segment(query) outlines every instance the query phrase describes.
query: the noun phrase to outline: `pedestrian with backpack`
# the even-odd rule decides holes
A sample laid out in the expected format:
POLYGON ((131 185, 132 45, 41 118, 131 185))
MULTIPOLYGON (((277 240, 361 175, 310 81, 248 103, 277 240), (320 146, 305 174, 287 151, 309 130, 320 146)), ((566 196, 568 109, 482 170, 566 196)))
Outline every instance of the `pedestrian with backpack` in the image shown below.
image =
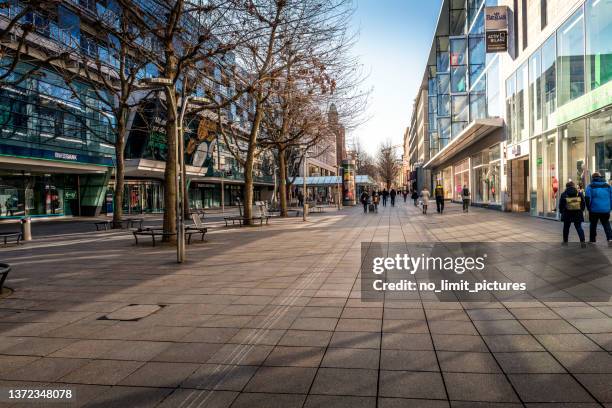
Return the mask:
POLYGON ((436 202, 437 212, 441 214, 443 213, 444 207, 444 189, 442 185, 441 181, 438 181, 434 191, 434 194, 436 202))
POLYGON ((598 172, 593 172, 591 184, 587 186, 585 197, 586 205, 589 211, 590 235, 590 242, 595 244, 596 240, 597 223, 600 221, 604 229, 609 246, 612 246, 612 229, 609 221, 612 208, 612 188, 598 172))
POLYGON ((569 181, 566 185, 566 190, 560 195, 559 210, 561 214, 561 219, 563 223, 563 245, 567 245, 568 241, 570 227, 573 223, 574 225, 580 240, 582 248, 586 246, 585 239, 585 235, 582 226, 582 222, 584 222, 584 216, 583 214, 586 204, 583 194, 577 190, 573 181, 569 181))
POLYGON ((463 212, 469 212, 470 198, 470 192, 466 184, 464 184, 461 195, 462 197, 463 208, 463 212))

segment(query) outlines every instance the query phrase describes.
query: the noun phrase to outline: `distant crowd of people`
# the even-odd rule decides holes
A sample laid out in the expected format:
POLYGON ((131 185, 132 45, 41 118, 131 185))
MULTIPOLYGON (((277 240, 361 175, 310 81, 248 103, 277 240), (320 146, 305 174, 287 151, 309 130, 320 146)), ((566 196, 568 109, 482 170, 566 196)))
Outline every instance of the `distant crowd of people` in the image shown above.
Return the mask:
MULTIPOLYGON (((585 210, 588 211, 589 229, 589 242, 595 243, 597 235, 597 225, 601 223, 609 246, 612 246, 612 228, 610 224, 610 213, 612 209, 612 187, 598 172, 594 172, 591 177, 591 182, 584 190, 581 186, 576 186, 572 180, 567 183, 565 191, 561 194, 559 202, 559 209, 563 226, 563 244, 567 245, 571 225, 574 225, 582 246, 586 246, 586 239, 582 224, 585 220, 584 216, 585 210)), ((364 213, 377 213, 379 203, 382 197, 382 204, 385 208, 389 201, 391 207, 395 207, 397 194, 401 194, 405 204, 409 195, 415 207, 421 206, 423 215, 427 215, 429 202, 432 195, 426 186, 420 192, 415 189, 408 190, 384 189, 380 192, 375 189, 370 193, 367 189, 362 192, 360 200, 363 206, 364 213)), ((433 193, 436 205, 437 214, 443 214, 445 207, 445 192, 443 184, 440 179, 436 184, 433 193)), ((468 213, 470 208, 471 192, 465 183, 459 193, 462 203, 462 209, 464 213, 468 213)))

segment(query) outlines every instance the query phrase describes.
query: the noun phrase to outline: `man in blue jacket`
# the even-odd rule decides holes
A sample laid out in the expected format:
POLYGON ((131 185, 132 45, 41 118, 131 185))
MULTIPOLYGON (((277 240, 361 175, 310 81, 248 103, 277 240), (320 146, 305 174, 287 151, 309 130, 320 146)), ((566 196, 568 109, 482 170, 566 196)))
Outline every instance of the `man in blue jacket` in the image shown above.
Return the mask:
POLYGON ((592 174, 592 183, 587 187, 585 196, 586 200, 586 204, 589 211, 590 233, 590 242, 596 242, 596 233, 598 220, 602 224, 609 245, 612 245, 612 229, 610 225, 610 212, 612 209, 612 188, 598 172, 592 174))

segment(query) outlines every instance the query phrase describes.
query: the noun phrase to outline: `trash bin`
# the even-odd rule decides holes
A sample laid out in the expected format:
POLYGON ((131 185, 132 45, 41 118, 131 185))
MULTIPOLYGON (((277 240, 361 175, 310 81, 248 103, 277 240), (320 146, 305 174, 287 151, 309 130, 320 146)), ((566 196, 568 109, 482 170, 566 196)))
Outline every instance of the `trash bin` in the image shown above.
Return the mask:
POLYGON ((23 217, 21 220, 21 226, 22 240, 26 241, 30 241, 32 240, 31 229, 31 218, 29 217, 23 217))

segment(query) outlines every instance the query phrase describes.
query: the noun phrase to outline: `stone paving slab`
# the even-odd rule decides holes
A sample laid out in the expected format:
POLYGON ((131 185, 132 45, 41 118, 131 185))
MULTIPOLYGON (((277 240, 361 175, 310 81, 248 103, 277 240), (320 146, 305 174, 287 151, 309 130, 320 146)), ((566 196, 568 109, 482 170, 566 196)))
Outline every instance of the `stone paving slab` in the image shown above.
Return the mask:
MULTIPOLYGON (((322 213, 304 223, 295 218, 272 220, 268 227, 211 229, 206 241, 187 246, 187 263, 176 265, 172 246, 134 246, 128 231, 91 232, 86 220, 46 224, 34 241, 19 247, 0 248, 0 258, 14 266, 6 284, 15 290, 11 296, 0 299, 0 387, 69 388, 76 391, 76 400, 51 406, 90 407, 173 407, 186 408, 329 407, 372 408, 421 407, 612 406, 612 301, 570 302, 547 299, 514 301, 442 302, 424 292, 403 300, 361 301, 360 256, 362 242, 394 243, 479 241, 530 242, 525 251, 544 251, 547 245, 560 242, 561 223, 526 216, 479 209, 463 214, 458 206, 450 204, 446 214, 423 216, 414 206, 382 207, 378 214, 363 215, 359 208, 322 213), (99 320, 108 314, 138 321, 99 320)), ((555 276, 553 261, 541 276, 555 276)), ((0 406, 45 406, 1 402, 0 406)))

